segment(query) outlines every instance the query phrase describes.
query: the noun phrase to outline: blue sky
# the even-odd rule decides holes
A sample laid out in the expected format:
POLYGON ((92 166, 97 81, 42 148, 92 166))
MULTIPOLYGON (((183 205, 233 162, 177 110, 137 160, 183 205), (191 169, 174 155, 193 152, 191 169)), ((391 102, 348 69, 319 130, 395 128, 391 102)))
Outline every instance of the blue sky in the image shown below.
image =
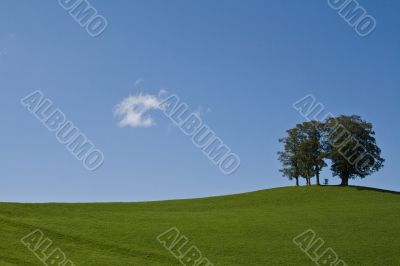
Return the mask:
MULTIPOLYGON (((363 180, 351 180, 352 185, 370 186, 400 191, 400 181, 398 174, 400 140, 399 111, 400 57, 399 2, 394 0, 381 1, 363 0, 358 1, 377 21, 376 30, 367 37, 361 37, 324 1, 255 0, 249 1, 222 0, 216 1, 157 1, 153 0, 121 1, 89 1, 108 22, 107 30, 97 38, 92 37, 55 1, 25 1, 3 0, 0 9, 0 105, 1 131, 0 168, 1 174, 0 201, 37 202, 60 201, 72 202, 103 201, 140 201, 198 197, 236 193, 294 184, 280 176, 276 152, 282 148, 277 139, 284 136, 285 130, 305 119, 291 107, 293 102, 311 92, 333 114, 358 114, 373 124, 386 164, 381 171, 363 180), (241 157, 241 167, 234 175, 225 176, 193 145, 191 141, 158 110, 148 111, 156 125, 149 127, 120 127, 113 111, 116 105, 130 95, 145 94, 157 95, 161 89, 176 94, 194 110, 200 112, 203 120, 241 157), (21 103, 20 99, 35 90, 41 90, 105 155, 104 165, 95 172, 87 171, 21 103)), ((329 178, 331 184, 340 183, 326 168, 321 178, 329 178)))

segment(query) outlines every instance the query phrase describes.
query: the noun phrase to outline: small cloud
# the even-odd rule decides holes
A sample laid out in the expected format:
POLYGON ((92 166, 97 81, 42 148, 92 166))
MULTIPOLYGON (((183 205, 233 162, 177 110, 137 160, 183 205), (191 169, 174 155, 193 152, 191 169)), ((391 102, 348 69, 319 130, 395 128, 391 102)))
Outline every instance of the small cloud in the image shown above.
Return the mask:
POLYGON ((163 97, 164 95, 168 94, 168 91, 167 90, 162 88, 159 92, 158 95, 159 97, 163 97))
POLYGON ((134 81, 136 82, 134 83, 135 87, 139 85, 144 82, 144 80, 140 78, 134 81))
POLYGON ((193 113, 200 117, 212 111, 211 110, 209 107, 204 107, 200 105, 201 106, 198 106, 196 110, 193 113))
POLYGON ((1 57, 9 55, 10 48, 12 48, 13 47, 14 39, 16 36, 16 34, 14 33, 7 33, 7 34, 0 36, 0 40, 2 48, 1 46, 0 49, 0 55, 1 57))
POLYGON ((146 115, 146 112, 153 110, 161 110, 160 104, 161 100, 157 97, 153 95, 149 94, 143 95, 144 94, 139 94, 134 96, 130 96, 121 101, 115 108, 114 115, 120 118, 118 125, 122 127, 128 126, 135 127, 150 127, 156 125, 153 119, 150 115, 146 115))

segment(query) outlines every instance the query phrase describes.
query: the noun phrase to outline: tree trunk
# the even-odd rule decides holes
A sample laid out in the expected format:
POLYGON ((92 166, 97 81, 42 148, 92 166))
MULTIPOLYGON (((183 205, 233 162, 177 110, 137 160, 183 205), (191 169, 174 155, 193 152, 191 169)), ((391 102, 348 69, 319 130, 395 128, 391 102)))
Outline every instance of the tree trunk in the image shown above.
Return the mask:
POLYGON ((316 181, 318 186, 320 186, 320 181, 319 172, 317 172, 316 175, 316 181))
POLYGON ((310 186, 311 186, 310 178, 306 178, 307 185, 310 186))
POLYGON ((341 179, 341 184, 339 185, 344 186, 348 186, 348 181, 349 177, 347 176, 343 176, 341 177, 342 181, 341 179))
POLYGON ((296 186, 299 186, 299 178, 298 177, 294 178, 296 179, 296 186))

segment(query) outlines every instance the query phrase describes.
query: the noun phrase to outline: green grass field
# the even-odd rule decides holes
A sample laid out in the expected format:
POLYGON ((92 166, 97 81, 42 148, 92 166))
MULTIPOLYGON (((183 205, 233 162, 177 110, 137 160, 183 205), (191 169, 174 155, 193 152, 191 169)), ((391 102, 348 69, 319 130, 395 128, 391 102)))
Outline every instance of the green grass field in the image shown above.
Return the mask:
POLYGON ((177 227, 190 241, 190 245, 194 245, 215 265, 316 265, 291 240, 309 228, 325 241, 325 248, 330 247, 349 265, 400 265, 400 193, 353 187, 345 188, 333 187, 288 187, 228 196, 199 199, 141 203, 59 204, 30 204, 0 203, 0 265, 43 265, 36 256, 21 243, 20 239, 35 229, 39 229, 77 265, 181 265, 179 261, 156 240, 157 236, 171 227, 177 227))

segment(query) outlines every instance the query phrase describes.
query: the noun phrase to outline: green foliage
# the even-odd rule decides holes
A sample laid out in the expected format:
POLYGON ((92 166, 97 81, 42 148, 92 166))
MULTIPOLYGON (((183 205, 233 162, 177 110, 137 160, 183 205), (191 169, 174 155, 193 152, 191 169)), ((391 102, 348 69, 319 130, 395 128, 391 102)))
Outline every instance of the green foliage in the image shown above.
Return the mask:
POLYGON ((372 128, 372 124, 361 119, 361 117, 356 115, 348 116, 343 115, 335 118, 331 118, 326 121, 325 128, 328 147, 328 157, 332 162, 331 169, 334 176, 339 176, 342 180, 342 185, 348 185, 348 179, 358 177, 363 178, 377 171, 383 167, 384 159, 380 156, 381 152, 380 148, 377 146, 375 138, 375 133, 372 128))
POLYGON ((296 178, 296 183, 298 186, 298 178, 300 177, 299 154, 299 147, 301 143, 301 136, 297 128, 292 128, 294 129, 287 130, 287 137, 279 140, 280 142, 284 144, 284 151, 278 152, 279 160, 283 163, 283 167, 280 171, 282 175, 287 177, 291 180, 296 178))
POLYGON ((300 153, 301 171, 302 175, 310 178, 315 175, 317 179, 317 184, 320 185, 319 176, 320 172, 326 165, 324 159, 326 155, 326 148, 324 147, 323 134, 323 124, 317 121, 312 121, 308 122, 305 122, 297 126, 303 136, 302 138, 303 140, 300 146, 300 153))
POLYGON ((358 177, 364 178, 383 167, 384 159, 380 157, 381 150, 377 145, 374 137, 375 133, 372 129, 372 124, 363 120, 358 116, 342 116, 329 118, 323 123, 316 121, 305 122, 297 125, 292 129, 287 130, 287 136, 279 141, 284 143, 283 151, 279 152, 279 159, 284 167, 280 170, 282 174, 290 179, 301 176, 305 178, 310 186, 310 179, 316 175, 317 184, 320 184, 319 177, 321 170, 326 166, 325 159, 327 158, 332 161, 331 169, 334 176, 339 176, 342 180, 342 185, 348 185, 348 179, 358 177))
POLYGON ((322 142, 322 136, 323 128, 322 124, 316 121, 311 121, 296 125, 296 127, 287 131, 287 136, 279 141, 284 143, 284 149, 282 152, 278 152, 279 158, 283 165, 283 167, 280 171, 284 174, 282 175, 290 178, 288 179, 297 178, 301 176, 306 179, 308 185, 311 185, 310 180, 313 176, 317 176, 317 184, 319 184, 319 173, 326 165, 324 161, 325 154, 322 142))

